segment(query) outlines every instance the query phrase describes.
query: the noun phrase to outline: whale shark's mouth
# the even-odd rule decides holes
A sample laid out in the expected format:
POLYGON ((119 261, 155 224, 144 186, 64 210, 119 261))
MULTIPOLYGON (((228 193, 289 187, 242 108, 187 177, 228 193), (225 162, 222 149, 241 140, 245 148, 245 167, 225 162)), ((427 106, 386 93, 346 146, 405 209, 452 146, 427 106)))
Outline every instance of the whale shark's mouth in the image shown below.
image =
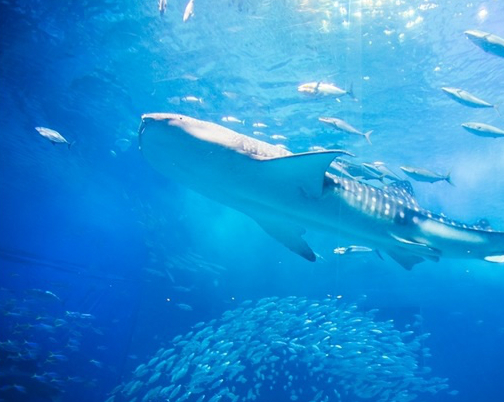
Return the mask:
POLYGON ((139 141, 139 149, 142 150, 142 145, 144 134, 146 128, 148 123, 156 121, 157 122, 166 121, 167 123, 171 120, 175 119, 178 115, 166 113, 148 113, 141 116, 141 121, 140 125, 138 129, 139 141))

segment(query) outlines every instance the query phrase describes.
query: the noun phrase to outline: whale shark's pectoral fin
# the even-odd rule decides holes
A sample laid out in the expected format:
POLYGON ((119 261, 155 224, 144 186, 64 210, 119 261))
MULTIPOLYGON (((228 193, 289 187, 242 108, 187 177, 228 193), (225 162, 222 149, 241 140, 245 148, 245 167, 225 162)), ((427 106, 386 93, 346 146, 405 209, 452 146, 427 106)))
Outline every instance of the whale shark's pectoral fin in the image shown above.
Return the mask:
POLYGON ((438 250, 431 247, 426 244, 402 238, 390 232, 390 236, 398 242, 398 247, 394 249, 394 251, 387 250, 387 253, 397 262, 407 270, 411 270, 414 265, 422 262, 426 259, 433 261, 438 262, 441 252, 438 250), (423 256, 416 255, 411 253, 419 253, 423 256))
POLYGON ((306 242, 301 236, 305 233, 305 229, 295 225, 274 220, 255 219, 258 224, 271 236, 295 253, 312 262, 316 261, 316 255, 306 242))
POLYGON ((387 254, 404 268, 407 270, 412 270, 413 266, 424 261, 425 260, 421 257, 415 255, 402 253, 401 250, 395 251, 393 251, 387 250, 387 254))
POLYGON ((353 156, 351 153, 343 150, 329 150, 331 151, 310 152, 268 159, 262 159, 260 163, 272 170, 269 173, 282 178, 282 180, 298 185, 306 195, 314 198, 318 198, 322 195, 325 173, 334 159, 338 156, 344 155, 353 156))
POLYGON ((400 237, 390 232, 390 234, 393 238, 401 244, 398 245, 406 250, 412 250, 412 252, 419 252, 423 254, 427 258, 434 259, 432 260, 437 261, 436 258, 439 259, 441 252, 438 250, 431 247, 426 244, 417 242, 412 240, 408 240, 400 237))

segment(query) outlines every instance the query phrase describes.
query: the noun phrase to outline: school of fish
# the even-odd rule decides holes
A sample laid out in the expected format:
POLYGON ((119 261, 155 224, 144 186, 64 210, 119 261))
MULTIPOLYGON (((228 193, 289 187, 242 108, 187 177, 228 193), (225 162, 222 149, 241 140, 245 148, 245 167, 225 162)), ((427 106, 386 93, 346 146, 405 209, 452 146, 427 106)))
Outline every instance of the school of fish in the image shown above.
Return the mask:
POLYGON ((430 355, 425 343, 429 333, 417 335, 412 330, 400 331, 394 328, 393 321, 375 321, 378 310, 360 312, 356 304, 346 304, 340 297, 329 296, 322 300, 311 300, 304 297, 267 297, 256 302, 246 301, 235 309, 224 312, 221 318, 195 324, 190 332, 175 337, 168 348, 160 348, 151 359, 135 368, 131 376, 113 390, 106 402, 134 401, 207 402, 230 401, 281 400, 315 402, 368 400, 405 402, 415 400, 423 394, 435 394, 442 391, 450 395, 457 394, 455 390, 449 391, 446 379, 429 376, 431 369, 423 364, 430 355))

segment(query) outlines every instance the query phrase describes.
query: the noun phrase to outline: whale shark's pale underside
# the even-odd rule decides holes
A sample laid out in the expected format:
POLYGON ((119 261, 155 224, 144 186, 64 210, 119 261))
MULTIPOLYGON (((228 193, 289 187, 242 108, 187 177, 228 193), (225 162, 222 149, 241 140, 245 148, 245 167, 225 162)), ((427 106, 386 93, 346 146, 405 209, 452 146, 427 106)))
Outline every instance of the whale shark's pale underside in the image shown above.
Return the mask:
POLYGON ((491 262, 504 262, 504 233, 491 230, 486 224, 464 225, 422 209, 415 200, 408 182, 398 182, 382 189, 328 172, 332 161, 347 152, 337 150, 294 154, 282 148, 235 132, 220 125, 177 114, 154 113, 143 115, 140 130, 140 147, 143 154, 155 169, 206 196, 244 213, 256 221, 265 231, 292 251, 310 261, 316 261, 316 256, 303 237, 306 229, 324 231, 336 237, 344 235, 346 239, 386 252, 406 269, 427 259, 437 261, 442 257, 479 259, 491 262))

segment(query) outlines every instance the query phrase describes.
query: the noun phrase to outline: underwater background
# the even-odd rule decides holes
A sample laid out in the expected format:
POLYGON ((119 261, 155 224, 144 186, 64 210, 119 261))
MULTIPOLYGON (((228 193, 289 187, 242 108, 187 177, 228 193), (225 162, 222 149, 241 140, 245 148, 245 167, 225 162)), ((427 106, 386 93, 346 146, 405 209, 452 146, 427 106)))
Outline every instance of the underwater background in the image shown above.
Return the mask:
POLYGON ((504 36, 504 3, 497 1, 425 1, 193 0, 194 14, 184 17, 187 1, 169 0, 161 14, 158 1, 39 1, 0 1, 0 310, 0 400, 9 401, 221 401, 250 400, 267 401, 502 401, 504 393, 504 267, 474 260, 426 261, 408 272, 388 257, 381 259, 374 253, 335 255, 332 249, 349 245, 323 233, 307 233, 307 239, 321 257, 317 263, 306 262, 272 239, 250 218, 194 193, 152 169, 138 150, 137 131, 142 113, 174 112, 210 121, 298 153, 317 147, 346 149, 356 155, 354 163, 382 161, 404 180, 400 166, 410 165, 450 174, 453 184, 413 182, 417 201, 425 208, 468 223, 487 218, 493 228, 504 231, 504 140, 474 136, 461 128, 463 121, 479 121, 503 128, 504 119, 495 109, 469 109, 446 96, 440 87, 459 87, 495 104, 504 101, 504 59, 480 50, 463 33, 472 28, 504 36), (368 349, 357 352, 395 361, 390 367, 380 363, 369 376, 365 364, 342 343, 323 348, 326 333, 305 323, 322 316, 348 338, 346 342, 362 341, 368 349), (352 91, 356 97, 308 97, 296 89, 306 82, 327 82, 352 91), (373 130, 371 146, 361 137, 338 133, 317 120, 322 116, 338 116, 363 131, 373 130), (62 134, 72 145, 52 144, 34 129, 45 126, 62 134), (200 379, 194 366, 212 369, 200 379), (338 349, 338 365, 329 357, 338 349), (292 315, 283 322, 277 311, 292 315))

